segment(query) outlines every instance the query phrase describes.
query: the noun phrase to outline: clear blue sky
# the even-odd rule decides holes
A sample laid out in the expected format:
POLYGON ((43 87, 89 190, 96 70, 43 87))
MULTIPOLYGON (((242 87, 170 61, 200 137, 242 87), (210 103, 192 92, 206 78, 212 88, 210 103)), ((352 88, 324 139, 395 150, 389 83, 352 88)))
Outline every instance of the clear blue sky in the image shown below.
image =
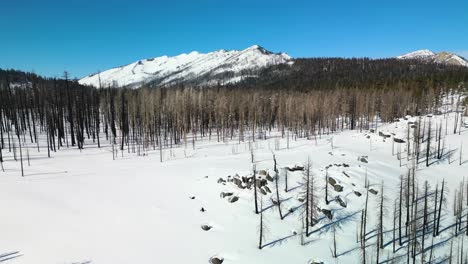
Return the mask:
POLYGON ((330 56, 351 57, 380 57, 393 56, 418 49, 445 50, 459 52, 468 57, 468 0, 425 1, 417 0, 348 0, 344 1, 310 0, 299 1, 259 0, 194 0, 190 1, 124 0, 107 1, 101 0, 2 0, 0 4, 0 68, 13 68, 35 72, 47 76, 60 76, 65 69, 73 76, 80 77, 97 71, 126 64, 141 59, 167 55, 171 56, 194 50, 205 52, 221 49, 243 49, 256 43, 274 52, 286 52, 294 57, 330 56))

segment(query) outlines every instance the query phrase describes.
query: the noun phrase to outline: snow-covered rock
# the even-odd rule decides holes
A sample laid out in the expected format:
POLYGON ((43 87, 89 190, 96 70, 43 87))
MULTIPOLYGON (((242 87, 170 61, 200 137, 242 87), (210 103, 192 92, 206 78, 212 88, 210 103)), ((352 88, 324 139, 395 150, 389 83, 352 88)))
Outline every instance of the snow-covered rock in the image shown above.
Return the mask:
POLYGON ((447 52, 443 52, 435 53, 429 50, 425 49, 424 50, 420 50, 408 53, 397 57, 397 59, 415 59, 427 61, 436 63, 452 65, 456 65, 468 67, 468 61, 464 58, 454 53, 447 52))
POLYGON ((200 85, 211 85, 235 83, 247 78, 257 77, 254 71, 272 65, 292 63, 292 58, 288 55, 284 53, 273 53, 257 45, 255 45, 241 51, 235 50, 228 51, 222 50, 206 53, 193 52, 172 57, 165 56, 138 61, 125 66, 115 68, 98 73, 92 74, 79 80, 79 84, 90 85, 97 87, 117 86, 120 87, 126 86, 135 88, 147 83, 153 83, 160 86, 167 86, 191 82, 200 85))

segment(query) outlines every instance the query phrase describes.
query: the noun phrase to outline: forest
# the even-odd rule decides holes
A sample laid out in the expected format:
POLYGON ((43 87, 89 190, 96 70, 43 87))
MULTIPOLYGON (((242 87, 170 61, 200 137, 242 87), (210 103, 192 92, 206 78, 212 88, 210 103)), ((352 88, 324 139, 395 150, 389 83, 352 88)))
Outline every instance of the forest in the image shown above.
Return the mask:
POLYGON ((13 140, 37 142, 37 133, 45 131, 48 138, 48 151, 55 151, 63 147, 85 148, 85 140, 99 141, 100 132, 122 150, 127 146, 136 145, 143 148, 170 147, 174 144, 195 144, 198 137, 207 137, 222 141, 237 136, 241 142, 247 137, 253 139, 265 137, 266 133, 276 130, 299 137, 309 138, 344 129, 368 129, 379 122, 388 122, 406 115, 419 115, 434 112, 440 105, 440 95, 465 90, 468 79, 468 68, 426 63, 416 61, 355 59, 299 59, 292 67, 282 65, 264 70, 258 79, 248 80, 231 86, 199 87, 184 86, 172 87, 143 87, 139 89, 130 89, 123 87, 85 87, 70 79, 66 72, 61 79, 43 78, 34 74, 10 70, 0 70, 0 152, 6 148, 11 152, 13 140))

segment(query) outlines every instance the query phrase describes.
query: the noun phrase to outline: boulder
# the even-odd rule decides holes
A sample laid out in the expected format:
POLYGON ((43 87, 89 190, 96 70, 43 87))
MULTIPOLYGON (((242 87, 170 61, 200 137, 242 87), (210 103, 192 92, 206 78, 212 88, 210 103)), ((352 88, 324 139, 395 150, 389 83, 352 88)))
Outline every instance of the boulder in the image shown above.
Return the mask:
POLYGON ((224 260, 223 258, 219 257, 213 257, 208 261, 212 264, 222 264, 224 260))
POLYGON ((218 185, 219 184, 227 182, 222 178, 219 178, 217 181, 218 185))
POLYGON ((343 190, 343 186, 342 186, 338 184, 337 184, 333 186, 335 191, 338 192, 342 192, 343 190))
POLYGON ((266 176, 266 180, 269 180, 267 181, 273 182, 274 181, 273 177, 271 177, 268 173, 266 176))
POLYGON ((242 180, 240 178, 235 177, 233 178, 233 182, 236 186, 237 185, 240 189, 242 185, 242 180))
POLYGON ((304 169, 304 167, 302 166, 295 165, 294 167, 290 168, 291 167, 286 167, 287 170, 291 172, 298 171, 303 171, 304 169))
POLYGON ((225 198, 226 197, 231 196, 234 194, 231 192, 221 192, 220 195, 221 198, 225 198))
POLYGON ((377 193, 379 192, 373 189, 369 189, 369 192, 375 195, 379 194, 377 193))
POLYGON ((394 137, 394 142, 397 143, 405 143, 405 140, 398 138, 394 137))
POLYGON ((359 197, 362 195, 360 192, 356 191, 354 191, 354 194, 359 197))
POLYGON ((325 209, 321 209, 321 211, 327 218, 331 220, 333 219, 333 215, 331 210, 325 209))
POLYGON ((233 196, 229 197, 228 201, 229 203, 233 203, 239 200, 239 197, 237 196, 233 196))
POLYGON ((339 203, 341 207, 346 208, 347 206, 346 202, 339 196, 338 196, 335 201, 339 203))
POLYGON ((259 188, 263 186, 267 185, 267 180, 263 179, 257 179, 256 182, 256 186, 259 188))
POLYGON ((209 225, 203 225, 201 226, 202 230, 207 231, 208 231, 213 227, 209 225))
POLYGON ((360 156, 359 158, 358 156, 358 161, 365 163, 368 163, 368 156, 360 156))
POLYGON ((328 177, 328 183, 333 186, 335 186, 337 182, 336 181, 334 178, 330 177, 328 177))

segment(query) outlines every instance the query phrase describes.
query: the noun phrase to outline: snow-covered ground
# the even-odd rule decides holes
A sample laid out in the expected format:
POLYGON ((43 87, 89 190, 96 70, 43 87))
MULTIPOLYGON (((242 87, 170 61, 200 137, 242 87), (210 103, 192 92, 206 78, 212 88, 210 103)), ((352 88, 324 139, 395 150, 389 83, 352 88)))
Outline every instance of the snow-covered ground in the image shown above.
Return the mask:
MULTIPOLYGON (((393 223, 393 204, 398 195, 399 177, 406 174, 410 163, 403 153, 401 163, 392 152, 392 145, 396 154, 399 143, 392 144, 393 137, 406 139, 408 121, 418 121, 418 117, 389 124, 380 124, 377 133, 366 131, 346 131, 310 139, 281 138, 272 133, 266 139, 253 142, 218 142, 206 138, 196 143, 195 148, 190 144, 164 150, 161 164, 158 149, 149 151, 147 156, 137 156, 126 151, 113 160, 111 146, 107 144, 100 148, 88 141, 83 151, 63 148, 48 158, 45 148, 39 153, 30 145, 30 167, 25 160, 25 177, 21 177, 19 161, 14 161, 11 153, 5 152, 4 172, 0 171, 0 255, 12 252, 17 253, 0 258, 1 263, 49 263, 53 264, 90 263, 108 264, 149 263, 207 263, 212 256, 223 258, 225 263, 308 263, 313 260, 325 262, 359 263, 360 251, 356 236, 365 199, 364 181, 367 174, 372 187, 380 193, 380 184, 384 182, 387 211, 384 221, 385 230, 391 230, 393 223), (288 192, 284 192, 285 184, 284 170, 280 169, 280 190, 284 220, 279 219, 277 206, 272 206, 271 198, 276 198, 274 183, 267 183, 272 192, 262 196, 264 207, 265 237, 263 250, 258 249, 259 215, 254 213, 253 189, 240 189, 233 182, 219 183, 219 178, 250 175, 254 164, 258 172, 264 169, 273 172, 273 152, 280 167, 302 165, 310 158, 320 195, 319 208, 330 208, 334 213, 332 222, 319 212, 320 223, 311 228, 312 233, 301 246, 302 208, 299 199, 303 183, 301 171, 288 172, 288 192), (343 187, 343 192, 335 192, 330 185, 329 196, 331 200, 339 195, 347 205, 345 209, 335 201, 326 206, 324 200, 326 166, 329 174, 343 187), (333 259, 331 253, 333 239, 330 223, 337 223, 338 259, 333 259), (240 199, 233 203, 219 196, 221 192, 231 192, 240 199), (394 133, 390 139, 379 136, 378 131, 388 134, 394 133), (201 229, 202 224, 213 227, 207 232, 201 229), (249 147, 253 147, 254 161, 252 165, 249 147), (368 164, 357 159, 367 155, 368 164), (358 197, 354 191, 364 194, 358 197)), ((442 230, 454 222, 452 211, 453 192, 468 173, 468 155, 463 156, 463 165, 459 165, 458 156, 461 142, 468 143, 468 128, 464 127, 460 135, 452 133, 455 113, 450 113, 445 146, 453 151, 451 165, 447 158, 434 160, 428 169, 423 162, 418 165, 417 177, 420 188, 426 179, 433 188, 444 179, 450 191, 443 215, 442 230)), ((369 194, 369 238, 375 231, 378 195, 369 194)), ((388 244, 381 255, 381 261, 392 255, 391 231, 383 239, 388 244)), ((433 252, 439 261, 448 253, 448 245, 443 244, 433 252)), ((446 230, 434 243, 445 240, 452 235, 446 230)), ((370 257, 375 239, 371 237, 368 242, 370 257)), ((394 256, 406 255, 404 245, 394 256)), ((445 116, 433 116, 433 125, 445 116)), ((401 144, 402 153, 407 144, 401 144)))

